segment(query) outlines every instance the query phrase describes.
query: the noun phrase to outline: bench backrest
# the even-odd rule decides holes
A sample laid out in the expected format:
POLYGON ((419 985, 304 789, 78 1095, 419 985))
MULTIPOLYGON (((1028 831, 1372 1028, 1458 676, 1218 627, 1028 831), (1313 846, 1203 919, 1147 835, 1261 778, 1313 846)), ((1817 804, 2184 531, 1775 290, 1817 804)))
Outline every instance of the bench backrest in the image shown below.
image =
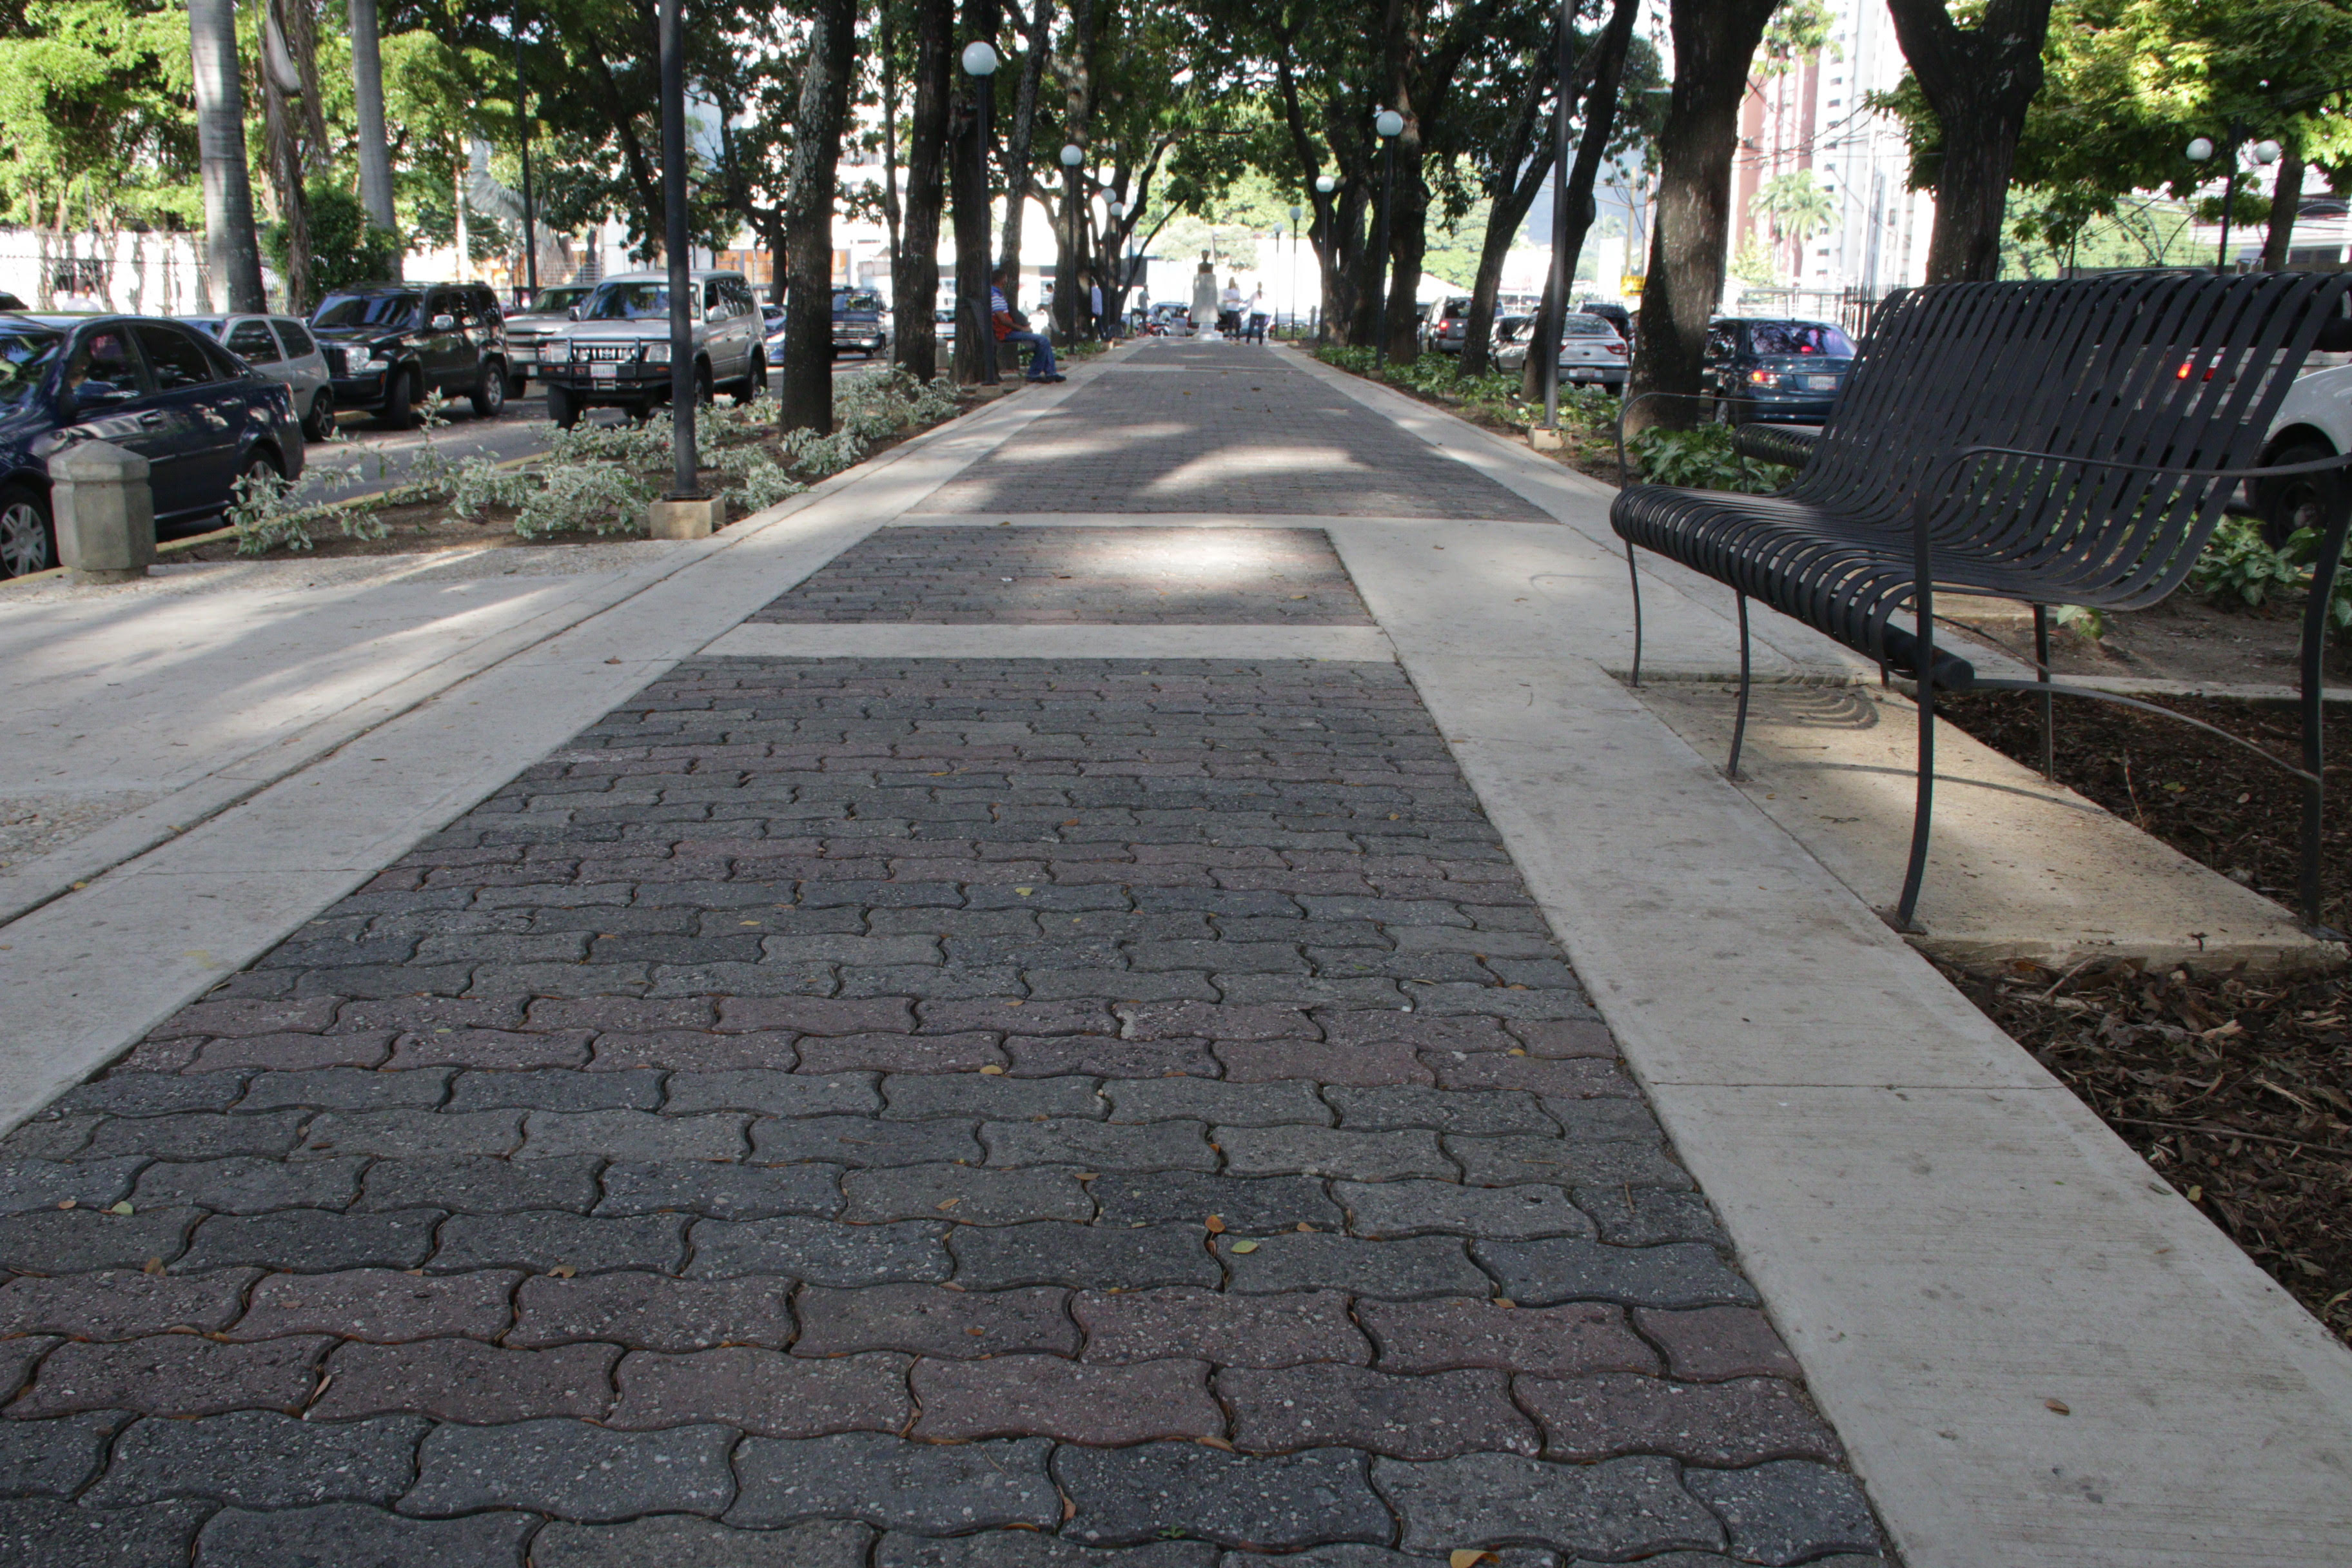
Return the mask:
POLYGON ((1994 446, 2181 468, 2242 468, 2254 464, 2272 419, 2323 329, 2344 310, 2352 278, 2343 274, 2136 272, 2071 280, 1937 285, 1890 299, 1874 319, 1835 411, 1789 495, 1852 517, 1909 530, 1917 489, 1930 486, 1938 542, 1991 554, 2053 591, 2051 600, 2126 608, 2155 602, 2178 586, 2220 520, 2234 481, 2180 479, 2034 460, 1981 458, 1956 474, 1948 459, 1969 447, 1994 446))

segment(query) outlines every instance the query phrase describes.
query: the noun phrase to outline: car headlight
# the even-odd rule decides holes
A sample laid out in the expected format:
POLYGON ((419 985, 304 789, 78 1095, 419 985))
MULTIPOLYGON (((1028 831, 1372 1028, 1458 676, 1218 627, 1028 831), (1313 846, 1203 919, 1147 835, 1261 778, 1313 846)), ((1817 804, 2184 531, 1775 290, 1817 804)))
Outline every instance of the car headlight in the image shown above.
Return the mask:
POLYGON ((356 375, 368 373, 377 368, 380 363, 369 350, 364 348, 355 348, 345 351, 344 366, 347 374, 356 375))
POLYGON ((644 350, 644 358, 647 363, 667 363, 670 362, 672 346, 667 340, 647 342, 644 350))

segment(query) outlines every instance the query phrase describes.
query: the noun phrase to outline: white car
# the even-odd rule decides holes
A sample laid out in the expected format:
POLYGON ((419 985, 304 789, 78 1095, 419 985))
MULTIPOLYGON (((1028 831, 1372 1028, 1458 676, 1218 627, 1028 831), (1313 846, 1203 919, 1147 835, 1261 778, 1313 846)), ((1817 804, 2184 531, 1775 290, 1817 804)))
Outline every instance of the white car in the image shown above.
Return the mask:
MULTIPOLYGON (((2352 452, 2352 363, 2311 372, 2300 377, 2287 393, 2264 444, 2260 462, 2265 466, 2281 466, 2352 452)), ((2322 493, 2316 476, 2260 481, 2253 484, 2250 506, 2261 521, 2265 540, 2278 547, 2299 528, 2318 526, 2322 493)), ((2352 482, 2352 469, 2345 477, 2352 482)))
POLYGON ((266 376, 286 384, 304 436, 310 441, 325 440, 337 428, 331 370, 315 339, 302 322, 287 316, 231 314, 224 316, 180 316, 175 319, 205 333, 266 376))
MULTIPOLYGON (((1576 310, 1564 316, 1559 360, 1560 382, 1565 384, 1599 384, 1622 393, 1627 377, 1627 345, 1613 325, 1605 319, 1576 310)), ((1496 368, 1507 374, 1524 370, 1530 348, 1534 316, 1512 316, 1499 321, 1495 331, 1493 358, 1496 368)))

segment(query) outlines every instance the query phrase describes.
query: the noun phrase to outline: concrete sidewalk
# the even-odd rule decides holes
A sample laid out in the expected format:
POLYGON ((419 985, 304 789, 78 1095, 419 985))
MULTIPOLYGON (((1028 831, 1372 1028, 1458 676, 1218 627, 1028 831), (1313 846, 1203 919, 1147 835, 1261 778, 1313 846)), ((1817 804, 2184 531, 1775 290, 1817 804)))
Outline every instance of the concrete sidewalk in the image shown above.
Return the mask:
MULTIPOLYGON (((769 518, 0 931, 0 1084, 20 1116, 121 1054, 7 1138, 0 1352, 12 1352, 0 1562, 583 1563, 1376 1568, 1488 1548, 1514 1568, 1589 1563, 2213 1563, 2341 1562, 2352 1358, 1619 684, 1624 579, 1593 485, 1424 408, 1275 351, 1153 344, 995 405, 769 518)), ((1698 668, 1730 645, 1715 594, 1660 571, 1650 606, 1698 668)), ((1773 669, 1843 679, 1854 661, 1784 621, 1761 628, 1773 669)))

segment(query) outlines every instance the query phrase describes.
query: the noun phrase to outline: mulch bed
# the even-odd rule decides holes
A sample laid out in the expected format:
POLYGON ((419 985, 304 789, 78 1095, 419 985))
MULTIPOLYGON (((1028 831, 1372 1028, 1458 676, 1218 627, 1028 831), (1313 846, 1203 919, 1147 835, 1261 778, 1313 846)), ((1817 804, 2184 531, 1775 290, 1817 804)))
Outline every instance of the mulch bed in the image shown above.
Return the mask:
MULTIPOLYGON (((1989 1016, 2052 1070, 2159 1173, 2338 1335, 2352 1342, 2352 983, 2344 974, 2289 979, 2177 971, 2155 974, 2123 963, 2092 965, 2062 977, 2029 965, 1998 977, 1946 973, 1989 1016)), ((2059 700, 2056 757, 2059 780, 2187 855, 2292 907, 2296 901, 2302 800, 2298 780, 2207 734, 2131 709, 2059 700)), ((2352 710, 2331 704, 2327 772, 2336 799, 2325 833, 2325 917, 2341 930, 2352 917, 2352 794, 2339 787, 2352 757, 2352 710)), ((2032 767, 2041 766, 2039 704, 2029 697, 1986 694, 1940 699, 1938 712, 1990 746, 2032 767)), ((2168 697, 2162 703, 2294 759, 2300 756, 2300 721, 2289 705, 2168 697)))

